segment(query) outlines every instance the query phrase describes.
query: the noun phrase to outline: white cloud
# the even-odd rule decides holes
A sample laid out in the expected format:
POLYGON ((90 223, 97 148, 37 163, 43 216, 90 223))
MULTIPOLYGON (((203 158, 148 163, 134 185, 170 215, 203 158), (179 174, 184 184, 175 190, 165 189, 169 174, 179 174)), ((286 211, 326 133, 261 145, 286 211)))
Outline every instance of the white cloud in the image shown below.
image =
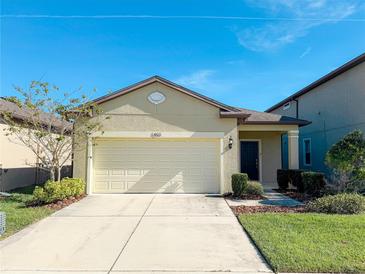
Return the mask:
POLYGON ((182 76, 175 80, 175 82, 184 86, 187 86, 192 88, 205 89, 211 82, 210 80, 211 76, 216 72, 213 70, 207 69, 203 69, 194 72, 188 75, 186 75, 182 76))
POLYGON ((303 58, 311 52, 312 48, 313 47, 307 47, 303 53, 301 54, 299 58, 303 59, 301 58, 303 58))
POLYGON ((355 0, 339 0, 335 1, 319 0, 255 0, 247 0, 248 4, 255 7, 260 8, 272 16, 281 17, 289 17, 292 21, 288 20, 279 22, 275 22, 267 23, 260 27, 247 28, 236 33, 239 43, 243 46, 253 51, 264 51, 275 50, 281 47, 294 42, 297 39, 306 35, 313 28, 328 23, 335 23, 344 19, 353 14, 360 5, 360 2, 355 0))

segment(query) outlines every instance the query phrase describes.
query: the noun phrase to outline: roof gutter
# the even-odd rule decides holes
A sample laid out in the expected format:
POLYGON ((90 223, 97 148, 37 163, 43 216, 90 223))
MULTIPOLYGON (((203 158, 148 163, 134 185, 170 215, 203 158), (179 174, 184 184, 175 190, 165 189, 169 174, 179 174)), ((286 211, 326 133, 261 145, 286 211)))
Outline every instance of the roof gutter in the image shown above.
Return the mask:
POLYGON ((220 111, 220 118, 241 118, 245 119, 249 117, 251 114, 242 113, 242 112, 225 111, 220 111))

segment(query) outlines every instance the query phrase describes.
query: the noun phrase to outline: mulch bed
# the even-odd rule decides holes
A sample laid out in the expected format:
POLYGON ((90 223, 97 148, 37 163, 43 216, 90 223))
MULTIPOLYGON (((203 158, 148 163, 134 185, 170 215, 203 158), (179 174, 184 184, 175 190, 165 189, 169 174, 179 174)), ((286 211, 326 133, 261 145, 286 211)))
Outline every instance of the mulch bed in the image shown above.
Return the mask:
POLYGON ((240 199, 249 200, 266 200, 267 198, 261 195, 245 194, 243 194, 240 198, 240 199))
POLYGON ((246 194, 240 195, 242 196, 238 198, 234 197, 233 197, 232 193, 227 193, 222 196, 225 198, 229 198, 233 200, 235 199, 240 200, 238 199, 249 200, 266 200, 267 198, 261 195, 246 194))
POLYGON ((72 197, 53 203, 45 205, 45 207, 58 210, 70 205, 71 204, 76 202, 82 199, 87 195, 84 194, 79 196, 73 197, 72 197))
POLYGON ((281 206, 232 206, 231 208, 234 214, 236 215, 243 214, 264 213, 302 213, 306 212, 306 210, 304 206, 289 207, 281 206))
POLYGON ((27 207, 40 207, 42 206, 48 208, 57 210, 61 209, 86 197, 86 194, 84 194, 79 196, 67 198, 53 203, 47 204, 40 204, 32 201, 27 204, 27 207))

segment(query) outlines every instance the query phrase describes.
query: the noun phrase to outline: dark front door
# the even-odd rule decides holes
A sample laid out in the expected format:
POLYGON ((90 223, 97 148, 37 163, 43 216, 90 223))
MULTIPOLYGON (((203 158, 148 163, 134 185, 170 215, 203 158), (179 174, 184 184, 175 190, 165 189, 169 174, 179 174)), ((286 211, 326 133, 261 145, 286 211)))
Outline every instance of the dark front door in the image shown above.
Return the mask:
POLYGON ((259 146, 258 141, 241 141, 241 172, 243 173, 247 173, 250 180, 259 180, 259 146))

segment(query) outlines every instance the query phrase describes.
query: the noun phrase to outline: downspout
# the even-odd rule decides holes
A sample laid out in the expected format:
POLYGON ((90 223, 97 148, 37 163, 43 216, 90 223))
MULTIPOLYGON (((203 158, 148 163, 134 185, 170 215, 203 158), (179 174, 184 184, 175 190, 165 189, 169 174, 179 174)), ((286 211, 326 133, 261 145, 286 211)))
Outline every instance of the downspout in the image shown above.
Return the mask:
POLYGON ((292 100, 296 102, 296 119, 299 119, 299 103, 298 99, 295 98, 292 100))

